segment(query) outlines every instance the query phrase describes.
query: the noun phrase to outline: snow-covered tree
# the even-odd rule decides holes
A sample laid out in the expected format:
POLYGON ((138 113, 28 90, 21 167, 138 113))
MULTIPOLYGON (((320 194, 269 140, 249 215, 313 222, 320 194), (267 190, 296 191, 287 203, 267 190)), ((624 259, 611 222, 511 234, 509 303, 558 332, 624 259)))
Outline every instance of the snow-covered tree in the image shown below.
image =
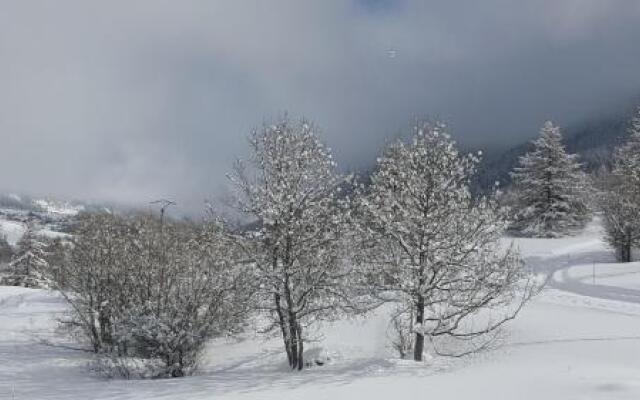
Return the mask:
POLYGON ((25 232, 17 244, 17 249, 10 262, 8 268, 8 273, 2 280, 3 285, 18 286, 37 288, 48 287, 49 283, 47 278, 48 268, 46 246, 43 239, 37 235, 32 225, 28 225, 25 232))
POLYGON ((63 237, 57 237, 48 240, 45 247, 46 259, 48 265, 47 274, 47 278, 64 288, 64 276, 60 273, 67 261, 68 255, 70 251, 70 239, 63 237))
MULTIPOLYGON (((393 319, 394 328, 401 330, 408 325, 415 336, 413 343, 413 358, 418 361, 423 357, 425 337, 435 343, 437 337, 473 338, 494 331, 506 321, 513 318, 533 291, 518 254, 512 249, 502 250, 498 242, 506 227, 502 211, 492 199, 471 197, 469 182, 479 158, 474 155, 461 156, 442 125, 423 125, 416 126, 413 140, 409 143, 397 142, 391 146, 379 160, 370 184, 360 195, 356 211, 362 246, 361 261, 367 270, 371 289, 380 300, 399 303, 399 309, 393 319), (505 306, 483 322, 474 319, 478 313, 505 306), (522 291, 516 290, 522 282, 522 291)), ((404 331, 393 344, 403 353, 410 342, 404 331)))
POLYGON ((624 176, 627 180, 628 185, 632 186, 635 192, 640 192, 640 107, 635 116, 632 118, 629 129, 629 135, 626 143, 619 147, 616 151, 614 157, 614 171, 617 175, 624 176))
POLYGON ((560 129, 548 121, 541 129, 539 138, 533 142, 534 148, 519 159, 519 164, 511 174, 515 198, 513 222, 511 228, 525 236, 544 237, 555 237, 565 235, 576 229, 583 227, 588 219, 589 212, 585 199, 585 190, 586 180, 575 155, 567 154, 562 143, 560 129))
POLYGON ((314 126, 305 120, 293 121, 285 117, 274 125, 269 125, 253 132, 250 138, 252 156, 249 164, 238 162, 231 180, 236 190, 236 207, 250 218, 252 226, 239 242, 253 265, 259 300, 258 309, 265 312, 271 322, 270 329, 277 329, 282 336, 289 364, 293 370, 304 368, 303 352, 309 326, 319 319, 334 318, 340 311, 353 306, 354 298, 349 295, 349 281, 352 271, 345 259, 346 220, 348 216, 348 201, 337 197, 346 178, 338 174, 329 150, 316 137, 314 126))
POLYGON ((616 149, 614 155, 613 170, 604 180, 605 186, 601 196, 601 207, 603 211, 603 216, 606 238, 610 245, 616 249, 616 255, 619 261, 626 262, 631 261, 631 248, 640 244, 640 108, 637 115, 632 119, 628 138, 625 144, 616 149))

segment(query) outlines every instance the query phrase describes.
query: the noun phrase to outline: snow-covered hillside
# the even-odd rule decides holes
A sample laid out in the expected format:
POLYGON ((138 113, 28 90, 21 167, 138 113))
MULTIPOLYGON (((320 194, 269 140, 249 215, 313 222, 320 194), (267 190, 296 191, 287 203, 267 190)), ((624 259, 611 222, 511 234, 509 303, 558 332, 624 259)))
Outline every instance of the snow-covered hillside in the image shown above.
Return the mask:
POLYGON ((40 208, 45 212, 51 214, 55 214, 65 216, 73 216, 84 210, 84 205, 75 205, 68 202, 53 201, 46 199, 38 199, 33 201, 34 204, 40 208))
POLYGON ((91 354, 66 348, 69 343, 55 335, 55 317, 65 310, 64 302, 56 295, 40 290, 0 287, 0 377, 0 399, 240 399, 376 399, 407 398, 496 400, 501 399, 640 399, 640 268, 637 263, 626 265, 614 264, 611 253, 600 239, 600 229, 596 220, 580 236, 564 239, 519 239, 517 243, 532 268, 539 272, 553 272, 549 285, 509 327, 498 348, 463 359, 433 357, 422 364, 398 360, 388 347, 384 309, 361 320, 347 320, 324 326, 319 341, 308 346, 309 353, 328 357, 328 364, 297 372, 288 371, 279 340, 248 335, 241 341, 216 341, 210 344, 198 375, 185 378, 162 380, 105 380, 88 371, 86 366, 91 354), (53 340, 59 347, 41 344, 41 340, 53 340))
POLYGON ((28 224, 32 224, 39 234, 45 236, 53 238, 63 236, 67 235, 60 231, 80 212, 84 210, 84 206, 63 201, 58 201, 42 199, 34 199, 23 197, 13 194, 6 195, 0 194, 0 236, 4 236, 10 245, 15 246, 26 230, 28 224))
POLYGON ((0 235, 4 236, 10 245, 15 246, 25 232, 26 228, 25 224, 21 222, 17 221, 4 219, 0 216, 0 235))

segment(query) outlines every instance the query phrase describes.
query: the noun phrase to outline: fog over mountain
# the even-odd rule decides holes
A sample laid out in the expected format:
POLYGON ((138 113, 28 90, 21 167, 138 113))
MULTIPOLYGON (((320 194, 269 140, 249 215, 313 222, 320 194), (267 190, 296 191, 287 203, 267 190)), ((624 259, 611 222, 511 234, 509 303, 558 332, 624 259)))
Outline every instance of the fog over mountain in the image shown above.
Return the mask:
POLYGON ((468 147, 508 147, 530 139, 547 118, 567 127, 630 107, 640 92, 640 1, 540 0, 521 2, 499 0, 447 2, 410 0, 294 1, 179 1, 141 0, 88 2, 79 0, 0 1, 0 190, 142 204, 158 197, 171 197, 188 209, 201 209, 203 200, 222 192, 233 158, 246 155, 246 133, 287 110, 293 116, 308 116, 321 127, 323 137, 345 169, 369 165, 384 142, 409 126, 415 117, 440 118, 448 123, 457 139, 468 147))

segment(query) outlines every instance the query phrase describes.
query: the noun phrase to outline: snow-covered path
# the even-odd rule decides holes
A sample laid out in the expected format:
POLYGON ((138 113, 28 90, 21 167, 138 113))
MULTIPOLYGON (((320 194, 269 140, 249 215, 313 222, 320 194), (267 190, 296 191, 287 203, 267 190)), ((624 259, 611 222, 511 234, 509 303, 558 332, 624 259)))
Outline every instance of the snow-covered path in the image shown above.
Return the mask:
POLYGON ((552 400, 591 399, 640 399, 640 263, 625 265, 611 263, 610 252, 600 239, 598 225, 594 222, 582 235, 565 239, 519 239, 517 243, 530 266, 539 272, 554 272, 549 286, 510 324, 499 348, 463 359, 433 358, 421 364, 399 360, 388 348, 385 313, 381 311, 362 320, 342 321, 323 327, 321 341, 309 346, 309 351, 325 351, 332 359, 327 365, 293 373, 287 371, 278 340, 247 336, 243 341, 215 341, 210 345, 198 375, 180 379, 133 381, 100 379, 86 368, 90 355, 82 352, 39 344, 39 338, 55 338, 55 317, 65 309, 62 300, 45 291, 0 287, 0 399, 219 399, 369 399, 414 398, 493 400, 508 399, 552 400), (595 285, 592 277, 594 261, 596 265, 595 285))
POLYGON ((534 271, 549 274, 548 287, 588 297, 640 304, 640 263, 622 264, 616 264, 612 250, 602 241, 602 229, 597 218, 586 228, 583 233, 574 237, 558 240, 568 244, 563 247, 549 246, 549 239, 517 239, 516 242, 523 250, 527 263, 534 271))
MULTIPOLYGON (((593 267, 589 265, 580 264, 576 264, 557 271, 552 277, 549 283, 551 287, 589 297, 635 303, 640 304, 640 290, 629 288, 595 283, 591 281, 591 277, 575 278, 570 275, 570 269, 580 268, 581 269, 602 268, 603 264, 597 264, 593 267)), ((596 282, 609 277, 621 277, 627 275, 637 275, 639 272, 626 273, 611 275, 608 274, 604 276, 597 272, 594 274, 596 282)))

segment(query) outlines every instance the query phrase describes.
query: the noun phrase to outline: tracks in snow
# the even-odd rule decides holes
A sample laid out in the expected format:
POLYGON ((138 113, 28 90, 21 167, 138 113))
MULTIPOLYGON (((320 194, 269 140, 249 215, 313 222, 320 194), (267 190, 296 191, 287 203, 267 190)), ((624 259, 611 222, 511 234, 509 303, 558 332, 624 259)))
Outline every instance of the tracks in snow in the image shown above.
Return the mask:
POLYGON ((548 286, 552 288, 571 293, 599 299, 619 301, 629 303, 640 304, 640 290, 608 285, 591 283, 589 279, 572 277, 569 273, 569 269, 573 267, 584 266, 588 266, 592 264, 610 263, 615 262, 607 251, 591 251, 587 252, 562 254, 554 257, 539 257, 533 256, 526 259, 527 263, 536 272, 549 274, 548 286))

